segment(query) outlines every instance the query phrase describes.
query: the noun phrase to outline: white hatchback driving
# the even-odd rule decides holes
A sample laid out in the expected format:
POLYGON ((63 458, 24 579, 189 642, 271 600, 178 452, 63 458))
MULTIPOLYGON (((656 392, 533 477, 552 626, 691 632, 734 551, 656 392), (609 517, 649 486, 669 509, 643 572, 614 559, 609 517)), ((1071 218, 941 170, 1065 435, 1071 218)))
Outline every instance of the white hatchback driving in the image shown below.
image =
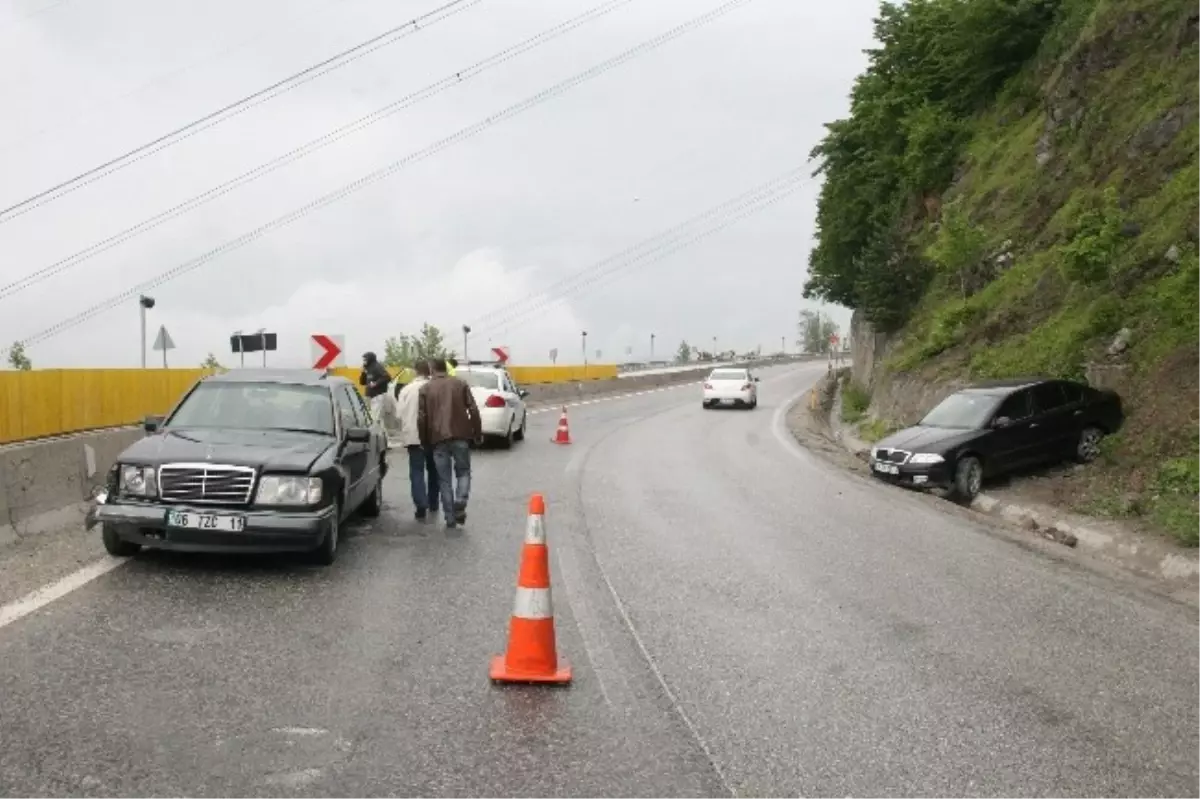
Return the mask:
POLYGON ((703 407, 707 409, 721 405, 743 407, 751 409, 756 408, 758 400, 757 389, 758 378, 751 375, 748 369, 728 367, 714 369, 703 384, 703 407))
POLYGON ((510 448, 513 442, 523 440, 526 432, 527 412, 525 400, 529 392, 518 388, 507 371, 499 365, 480 364, 460 365, 456 368, 456 376, 468 384, 479 408, 484 436, 499 443, 503 448, 510 448))

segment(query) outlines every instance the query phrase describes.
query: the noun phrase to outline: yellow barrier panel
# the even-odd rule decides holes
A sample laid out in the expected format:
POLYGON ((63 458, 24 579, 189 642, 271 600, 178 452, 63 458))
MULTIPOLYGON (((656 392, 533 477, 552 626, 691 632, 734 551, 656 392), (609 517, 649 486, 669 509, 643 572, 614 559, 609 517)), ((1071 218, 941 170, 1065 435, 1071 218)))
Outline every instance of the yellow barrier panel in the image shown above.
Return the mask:
MULTIPOLYGON (((79 369, 70 370, 0 371, 0 444, 139 423, 146 415, 166 414, 196 381, 210 372, 202 369, 79 369)), ((609 364, 590 364, 586 366, 510 366, 509 371, 518 385, 526 385, 613 379, 618 376, 617 366, 609 364)), ((333 369, 333 373, 346 378, 357 386, 360 367, 333 369)), ((405 376, 410 381, 412 376, 409 371, 405 376)), ((394 376, 401 370, 390 370, 394 376)))

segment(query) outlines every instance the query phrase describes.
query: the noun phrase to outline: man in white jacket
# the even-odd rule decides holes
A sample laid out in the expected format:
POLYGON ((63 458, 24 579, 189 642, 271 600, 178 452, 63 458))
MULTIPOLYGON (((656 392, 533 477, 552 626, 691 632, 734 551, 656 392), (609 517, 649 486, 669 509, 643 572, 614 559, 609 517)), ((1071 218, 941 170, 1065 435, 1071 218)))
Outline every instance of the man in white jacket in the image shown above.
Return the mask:
POLYGON ((419 397, 421 388, 429 381, 431 372, 428 362, 422 361, 414 365, 415 378, 400 391, 397 401, 398 441, 408 451, 412 502, 415 507, 415 517, 419 520, 424 520, 429 512, 437 514, 439 506, 439 483, 431 452, 421 446, 418 425, 419 397))

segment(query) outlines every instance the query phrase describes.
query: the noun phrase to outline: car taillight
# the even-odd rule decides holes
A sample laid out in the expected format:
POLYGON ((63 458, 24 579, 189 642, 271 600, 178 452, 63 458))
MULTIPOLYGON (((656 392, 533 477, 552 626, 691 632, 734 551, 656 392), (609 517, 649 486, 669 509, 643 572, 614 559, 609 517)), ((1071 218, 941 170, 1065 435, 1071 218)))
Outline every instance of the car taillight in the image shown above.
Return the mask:
POLYGON ((741 387, 743 391, 747 391, 752 388, 752 384, 750 383, 747 383, 741 387))
POLYGON ((494 394, 489 396, 485 402, 485 407, 494 408, 501 408, 505 407, 505 400, 501 396, 494 394))
POLYGON ((705 390, 712 390, 713 387, 710 383, 706 382, 703 386, 705 390))

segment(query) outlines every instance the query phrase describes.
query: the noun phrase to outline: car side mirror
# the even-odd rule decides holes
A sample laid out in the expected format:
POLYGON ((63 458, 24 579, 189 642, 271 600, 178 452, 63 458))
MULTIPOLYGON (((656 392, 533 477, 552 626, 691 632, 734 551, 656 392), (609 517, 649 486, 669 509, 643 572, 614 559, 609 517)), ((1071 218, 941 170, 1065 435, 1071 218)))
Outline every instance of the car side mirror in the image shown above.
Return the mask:
POLYGON ((518 396, 522 398, 522 399, 527 398, 530 394, 529 390, 522 389, 518 389, 518 396))
POLYGON ((146 433, 151 434, 156 433, 161 427, 165 417, 161 416, 147 416, 143 422, 143 428, 146 433))
POLYGON ((758 377, 754 377, 753 380, 753 382, 758 383, 760 382, 760 378, 758 377))
POLYGON ((371 431, 367 428, 353 427, 346 430, 346 441, 356 443, 368 443, 371 439, 371 431))
POLYGON ((993 428, 1000 429, 1011 426, 1012 422, 1011 418, 1004 416, 999 416, 994 419, 992 425, 993 428))

